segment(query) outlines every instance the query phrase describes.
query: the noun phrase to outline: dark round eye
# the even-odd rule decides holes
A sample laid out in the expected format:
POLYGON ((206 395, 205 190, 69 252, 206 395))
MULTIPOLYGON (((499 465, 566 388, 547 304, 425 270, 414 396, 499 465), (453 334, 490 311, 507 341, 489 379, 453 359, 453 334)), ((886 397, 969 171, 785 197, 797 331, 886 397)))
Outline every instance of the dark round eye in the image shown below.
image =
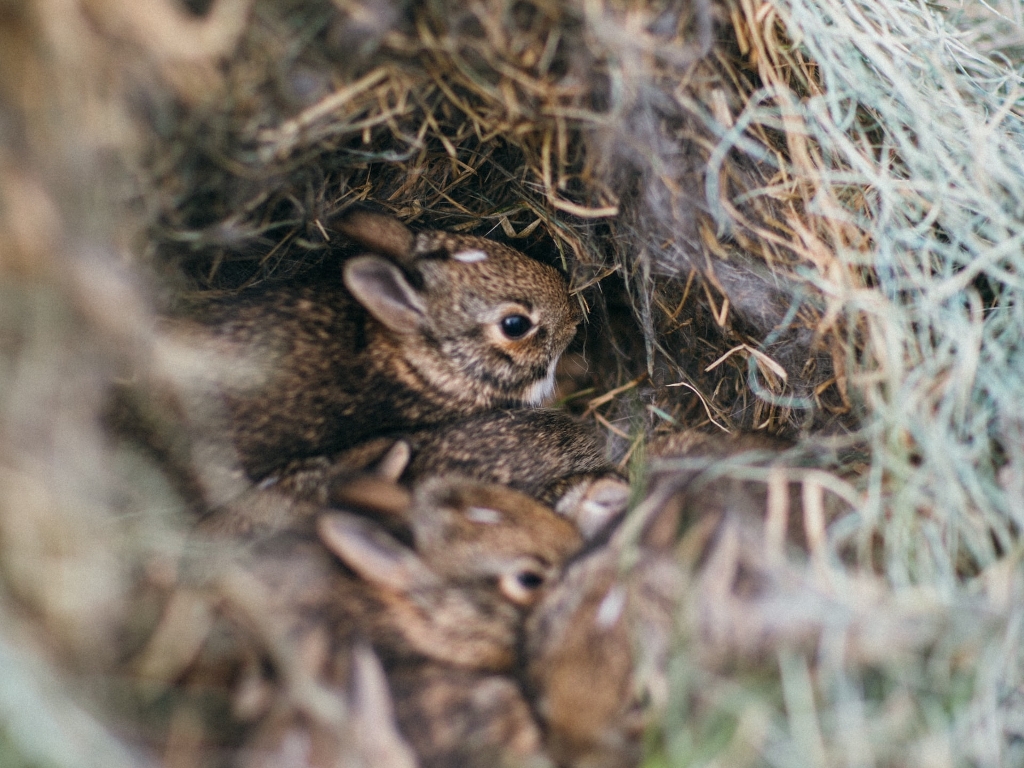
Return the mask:
POLYGON ((533 571, 521 571, 517 576, 518 583, 524 588, 530 590, 535 590, 544 584, 544 577, 533 571))
POLYGON ((504 335, 510 339, 517 339, 522 337, 532 329, 532 321, 528 317, 518 314, 514 314, 504 317, 501 321, 501 329, 504 335))
POLYGON ((507 599, 520 606, 528 606, 533 604, 541 595, 540 588, 546 583, 546 573, 544 567, 532 558, 521 558, 526 561, 513 564, 500 576, 499 583, 501 592, 507 599))

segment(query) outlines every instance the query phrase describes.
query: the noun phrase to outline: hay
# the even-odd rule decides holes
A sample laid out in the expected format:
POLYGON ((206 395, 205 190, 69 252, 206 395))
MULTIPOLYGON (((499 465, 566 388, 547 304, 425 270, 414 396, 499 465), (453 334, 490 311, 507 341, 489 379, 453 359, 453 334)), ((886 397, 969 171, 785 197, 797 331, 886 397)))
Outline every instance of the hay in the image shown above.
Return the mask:
POLYGON ((703 429, 755 429, 801 437, 803 482, 854 502, 828 529, 819 558, 788 564, 788 587, 763 607, 723 604, 711 618, 697 588, 680 616, 681 636, 664 728, 652 736, 650 765, 1011 765, 1022 761, 1020 528, 1024 522, 1024 380, 1020 356, 1024 138, 1020 101, 1024 27, 1015 3, 938 7, 909 0, 695 0, 691 3, 587 2, 216 2, 210 15, 151 16, 115 1, 0 3, 0 652, 26 674, 5 676, 0 697, 0 758, 7 764, 67 764, 67 754, 11 714, 32 705, 104 749, 105 765, 143 760, 128 715, 140 692, 120 676, 157 622, 151 603, 168 590, 181 541, 183 503, 152 459, 111 442, 99 424, 109 381, 134 374, 152 358, 152 310, 193 291, 228 290, 317 268, 327 251, 329 218, 352 202, 371 201, 415 224, 489 234, 568 270, 589 319, 570 406, 606 427, 618 457, 641 473, 646 438, 681 425, 703 429), (707 658, 707 622, 772 639, 739 664, 707 658), (189 33, 178 37, 157 31, 178 23, 189 33))

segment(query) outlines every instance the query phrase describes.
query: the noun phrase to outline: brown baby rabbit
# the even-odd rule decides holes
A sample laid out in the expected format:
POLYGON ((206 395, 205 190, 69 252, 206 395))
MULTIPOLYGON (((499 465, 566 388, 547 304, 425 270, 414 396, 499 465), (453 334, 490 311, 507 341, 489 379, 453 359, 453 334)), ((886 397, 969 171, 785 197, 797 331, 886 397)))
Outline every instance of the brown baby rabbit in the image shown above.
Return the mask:
MULTIPOLYGON (((368 639, 383 662, 398 732, 424 768, 492 768, 500 766, 545 766, 540 732, 516 680, 510 674, 525 612, 555 573, 551 559, 559 559, 569 550, 532 545, 533 539, 562 538, 564 521, 552 515, 525 514, 515 523, 497 518, 509 512, 505 505, 494 503, 504 490, 444 481, 427 490, 430 508, 442 511, 440 519, 416 526, 416 542, 425 550, 414 554, 370 520, 342 513, 325 514, 318 526, 324 542, 358 578, 340 572, 334 563, 323 572, 323 557, 305 549, 307 543, 275 537, 273 546, 254 550, 252 568, 271 594, 268 612, 282 617, 288 626, 286 647, 321 649, 300 654, 308 668, 306 674, 331 691, 347 684, 346 650, 368 639), (556 520, 555 531, 544 524, 556 520)), ((294 712, 285 718, 292 735, 298 730, 320 744, 337 730, 319 723, 312 708, 304 706, 300 722, 294 712)), ((259 729, 259 750, 279 754, 284 733, 264 722, 259 729)))
POLYGON ((667 668, 667 654, 673 635, 674 613, 683 593, 680 570, 665 551, 642 547, 632 568, 624 568, 625 536, 621 527, 609 542, 591 549, 570 564, 557 584, 538 605, 527 621, 524 655, 526 662, 525 687, 545 733, 545 749, 558 765, 573 768, 627 768, 639 763, 643 735, 656 714, 667 668))
MULTIPOLYGON (((400 730, 427 766, 491 766, 528 757, 538 765, 539 733, 515 681, 506 675, 516 662, 524 616, 581 541, 573 525, 536 501, 509 489, 456 478, 425 480, 411 493, 379 476, 354 478, 350 495, 369 517, 343 512, 299 516, 291 529, 259 528, 242 536, 213 522, 202 525, 183 568, 183 585, 166 609, 164 622, 133 666, 139 676, 154 685, 193 680, 203 691, 236 689, 234 710, 241 723, 249 723, 243 766, 263 766, 303 744, 301 765, 334 766, 332 755, 387 749, 399 765, 404 763, 402 745, 382 731, 382 740, 354 747, 345 717, 360 716, 349 700, 359 698, 354 650, 368 640, 389 671, 394 672, 400 730), (462 737, 481 723, 492 724, 473 736, 462 737)), ((216 744, 225 722, 208 723, 208 742, 216 744)), ((389 706, 376 694, 369 698, 376 713, 389 706)))
POLYGON ((347 502, 345 494, 335 495, 331 488, 347 489, 352 473, 384 465, 397 468, 397 460, 404 459, 405 464, 394 476, 407 486, 427 476, 454 474, 487 483, 502 484, 529 495, 550 506, 576 524, 585 538, 590 538, 626 507, 629 487, 621 473, 608 461, 600 435, 564 412, 550 409, 515 409, 478 414, 427 429, 402 432, 398 436, 377 438, 334 456, 295 461, 266 479, 263 488, 324 505, 347 502))
POLYGON ((507 488, 456 478, 434 478, 419 484, 411 495, 392 485, 392 495, 380 493, 388 483, 373 479, 364 507, 374 518, 349 512, 330 512, 287 530, 250 538, 236 563, 276 601, 270 613, 286 615, 308 605, 319 623, 333 616, 338 626, 331 636, 354 632, 368 637, 387 661, 394 657, 421 656, 472 668, 503 670, 513 665, 519 628, 527 611, 582 540, 573 525, 533 499, 507 488), (385 499, 390 508, 374 507, 374 499, 385 499))
POLYGON ((526 687, 546 733, 546 748, 559 765, 581 768, 622 768, 639 762, 643 736, 667 698, 668 663, 684 598, 695 605, 708 648, 726 655, 739 644, 761 642, 765 638, 745 638, 722 624, 723 616, 773 612, 759 607, 755 596, 765 594, 772 577, 765 558, 766 530, 772 527, 772 516, 781 512, 783 529, 801 514, 800 495, 791 493, 800 470, 786 463, 784 442, 755 434, 732 437, 679 433, 650 443, 654 458, 647 496, 603 543, 596 543, 571 562, 528 619, 526 630, 526 687), (727 470, 731 461, 733 467, 752 468, 766 478, 774 471, 780 482, 738 479, 727 470))
POLYGON ((363 581, 347 607, 339 604, 340 610, 360 617, 383 655, 405 656, 412 653, 454 665, 498 671, 507 670, 514 664, 519 630, 526 613, 560 569, 562 563, 579 547, 580 537, 571 524, 529 498, 508 489, 452 478, 424 482, 416 491, 410 523, 414 550, 407 549, 370 520, 340 512, 322 517, 317 525, 325 545, 363 581))
MULTIPOLYGON (((368 640, 394 680, 398 725, 426 766, 501 765, 504 759, 540 761, 540 735, 515 681, 505 675, 516 663, 524 617, 581 542, 573 525, 529 497, 509 489, 456 478, 437 478, 420 483, 411 495, 394 485, 391 495, 379 493, 383 478, 369 478, 360 507, 369 508, 373 499, 386 499, 385 508, 367 510, 407 536, 408 545, 372 519, 347 512, 326 512, 311 524, 248 539, 217 577, 203 577, 202 561, 185 568, 199 583, 198 589, 185 590, 178 600, 186 602, 204 589, 218 606, 220 630, 212 624, 197 660, 185 653, 177 665, 168 662, 167 641, 154 640, 138 666, 151 678, 176 679, 186 667, 206 683, 252 677, 244 668, 265 669, 268 660, 277 682, 255 687, 262 695, 249 694, 243 710, 262 723, 250 744, 255 766, 298 729, 310 743, 329 744, 340 737, 336 728, 318 718, 315 689, 326 686, 334 702, 348 683, 351 649, 368 640), (244 652, 256 637, 256 654, 244 652), (276 686, 285 693, 276 696, 267 692, 276 686)), ((167 614, 196 616, 188 607, 167 614)), ((215 537, 211 543, 220 551, 224 537, 215 537)))
POLYGON ((496 407, 539 404, 553 392, 555 363, 574 335, 582 313, 569 296, 566 281, 556 270, 498 243, 480 237, 428 231, 415 234, 391 217, 360 210, 343 215, 333 226, 369 253, 345 261, 338 279, 303 285, 259 287, 190 308, 183 319, 171 323, 173 338, 212 361, 190 387, 196 422, 221 421, 250 477, 260 478, 289 459, 322 454, 350 446, 374 434, 429 425, 496 407))

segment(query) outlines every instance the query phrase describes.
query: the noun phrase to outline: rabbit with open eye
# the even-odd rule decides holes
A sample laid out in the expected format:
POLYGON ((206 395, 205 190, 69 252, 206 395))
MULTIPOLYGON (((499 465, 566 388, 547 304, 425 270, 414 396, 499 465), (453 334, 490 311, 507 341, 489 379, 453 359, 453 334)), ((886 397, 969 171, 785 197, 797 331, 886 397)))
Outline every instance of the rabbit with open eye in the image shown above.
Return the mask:
POLYGON ((258 287, 218 300, 207 300, 170 324, 173 338, 211 361, 197 382, 185 383, 199 402, 193 421, 215 421, 218 411, 248 476, 259 479, 291 458, 319 455, 350 446, 374 434, 434 424, 496 407, 540 404, 553 391, 555 366, 582 317, 569 295, 565 279, 555 270, 508 247, 480 237, 439 232, 413 233, 394 218, 359 210, 340 217, 334 227, 369 253, 346 260, 338 280, 306 285, 258 287))
MULTIPOLYGON (((182 584, 146 650, 133 663, 136 673, 151 685, 194 679, 205 690, 235 688, 235 726, 249 732, 241 766, 269 766, 286 754, 299 765, 334 766, 333 749, 386 750, 397 765, 407 764, 403 743, 411 744, 424 767, 544 765, 538 728, 511 672, 517 661, 524 618, 581 542, 574 525, 529 497, 506 488, 455 478, 436 478, 419 483, 411 493, 388 481, 394 467, 378 475, 351 479, 348 497, 363 514, 337 511, 299 516, 288 529, 271 526, 242 534, 211 521, 200 526, 182 568, 182 584), (400 739, 392 738, 385 729, 372 744, 352 747, 344 713, 353 707, 353 649, 368 641, 391 675, 400 739)), ((369 699, 378 715, 390 706, 377 694, 369 699)), ((224 722, 208 724, 213 744, 224 722)))
MULTIPOLYGON (((322 634, 319 645, 330 651, 305 656, 336 660, 342 649, 367 638, 384 663, 399 733, 414 751, 422 768, 487 768, 504 765, 547 766, 539 730, 512 671, 525 615, 580 541, 568 523, 545 508, 507 489, 463 481, 435 480, 417 489, 414 506, 431 514, 410 516, 415 551, 404 545, 371 520, 346 513, 327 513, 317 523, 320 538, 346 570, 310 547, 311 540, 276 537, 252 551, 250 569, 273 597, 270 612, 284 617, 291 638, 322 634), (295 554, 322 571, 319 578, 296 566, 295 554)), ((318 678, 338 676, 329 663, 319 667, 318 678)))
POLYGON ((342 512, 321 517, 317 525, 322 541, 363 582, 358 586, 371 608, 364 612, 366 626, 374 626, 374 638, 401 638, 395 647, 450 664, 497 671, 508 670, 514 663, 520 628, 526 614, 560 570, 562 563, 580 547, 580 537, 574 526, 531 498, 506 488, 454 478, 436 478, 422 483, 414 493, 409 520, 413 549, 402 546, 374 522, 342 512))
MULTIPOLYGON (((153 640, 150 657, 139 662, 147 677, 174 680, 187 668, 206 681, 247 678, 244 669, 272 669, 278 682, 249 686, 245 719, 263 722, 252 742, 253 765, 283 748, 281 741, 300 733, 308 744, 330 744, 338 730, 318 717, 317 686, 336 691, 347 684, 349 650, 368 640, 392 677, 399 728, 426 766, 485 766, 515 764, 543 765, 539 732, 515 680, 509 675, 516 663, 524 618, 581 542, 575 526, 534 500, 509 489, 456 478, 437 478, 420 483, 411 495, 394 485, 390 496, 380 493, 387 480, 371 476, 353 484, 354 505, 390 521, 389 527, 350 512, 330 512, 268 535, 229 539, 239 547, 217 577, 202 577, 202 563, 186 567, 212 594, 222 616, 220 631, 207 630, 221 642, 188 641, 188 648, 204 648, 197 658, 185 653, 176 665, 168 661, 167 641, 153 640), (284 690, 284 705, 268 692, 276 686, 284 690), (386 509, 369 509, 380 498, 387 498, 386 509), (239 652, 255 639, 258 653, 239 652)), ((193 617, 197 612, 187 606, 176 613, 193 617)), ((223 542, 210 541, 219 552, 223 542)))
MULTIPOLYGON (((453 665, 501 671, 513 666, 521 626, 526 614, 582 542, 574 525, 529 497, 507 488, 453 477, 426 479, 410 493, 380 478, 364 478, 349 495, 351 507, 363 509, 363 514, 337 511, 299 520, 288 530, 273 529, 241 539, 231 529, 228 543, 242 548, 229 566, 274 601, 265 614, 287 617, 289 622, 337 625, 331 636, 343 637, 354 632, 366 635, 385 657, 427 657, 453 665)), ((203 579, 202 560, 193 567, 186 562, 186 572, 203 579)), ((224 536, 205 536, 202 544, 219 548, 224 536)), ((220 532, 215 521, 203 522, 202 532, 220 532)))

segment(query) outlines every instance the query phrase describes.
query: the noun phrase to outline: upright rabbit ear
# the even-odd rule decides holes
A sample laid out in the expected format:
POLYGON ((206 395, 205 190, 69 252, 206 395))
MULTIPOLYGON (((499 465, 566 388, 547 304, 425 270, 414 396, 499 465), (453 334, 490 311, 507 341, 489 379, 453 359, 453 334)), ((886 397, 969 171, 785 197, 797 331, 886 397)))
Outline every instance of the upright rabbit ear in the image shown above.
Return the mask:
POLYGON ((398 220, 390 216, 359 209, 355 209, 341 216, 334 224, 336 228, 371 252, 388 256, 402 263, 410 261, 414 237, 411 231, 398 220))
POLYGON ((371 475, 363 475, 345 479, 340 479, 329 487, 329 501, 333 505, 350 510, 354 508, 377 513, 378 517, 382 516, 396 520, 406 520, 412 503, 412 496, 410 492, 395 482, 371 475))
POLYGON ((374 474, 382 479, 397 483, 409 464, 411 457, 411 448, 408 442, 404 440, 397 440, 374 466, 374 474))
POLYGON ((439 579, 415 554, 369 520, 345 513, 332 513, 321 517, 317 523, 318 532, 324 544, 360 577, 373 584, 398 592, 408 592, 415 589, 435 586, 439 579))
POLYGON ((402 334, 412 333, 421 327, 425 318, 426 306, 423 300, 407 281, 398 267, 382 258, 370 255, 353 258, 345 263, 343 275, 345 285, 359 303, 363 305, 372 316, 394 332, 402 334))

